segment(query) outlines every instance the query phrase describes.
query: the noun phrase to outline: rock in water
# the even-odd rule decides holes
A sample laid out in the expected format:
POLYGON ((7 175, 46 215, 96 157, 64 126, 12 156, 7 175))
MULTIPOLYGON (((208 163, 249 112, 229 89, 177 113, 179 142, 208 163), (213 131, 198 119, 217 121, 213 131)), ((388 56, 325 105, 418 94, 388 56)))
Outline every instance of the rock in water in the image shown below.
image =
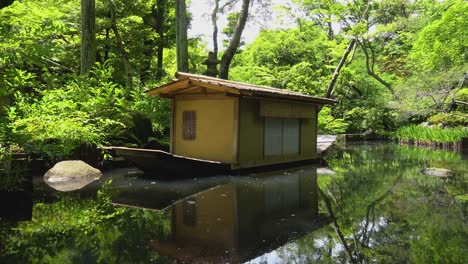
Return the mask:
POLYGON ((44 177, 45 182, 51 187, 59 191, 71 191, 75 190, 80 189, 92 182, 100 178, 102 174, 99 170, 94 168, 86 163, 80 160, 72 160, 68 161, 63 161, 58 163, 45 174, 44 177))
POLYGON ((422 173, 429 176, 440 177, 449 177, 454 175, 454 172, 450 170, 443 168, 437 168, 431 167, 433 168, 425 168, 421 170, 421 174, 422 173))

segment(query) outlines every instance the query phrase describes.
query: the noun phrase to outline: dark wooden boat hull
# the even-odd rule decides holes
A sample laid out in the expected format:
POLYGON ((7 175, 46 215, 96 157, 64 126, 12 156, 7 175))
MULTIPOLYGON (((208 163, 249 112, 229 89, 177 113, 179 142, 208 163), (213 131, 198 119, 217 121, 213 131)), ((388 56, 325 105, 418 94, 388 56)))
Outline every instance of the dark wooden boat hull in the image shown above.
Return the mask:
POLYGON ((148 176, 163 179, 195 178, 211 176, 220 174, 224 174, 230 171, 230 166, 229 164, 206 160, 197 159, 181 156, 174 155, 170 153, 160 150, 134 148, 118 147, 110 147, 118 155, 133 163, 137 167, 145 172, 145 176, 148 176))

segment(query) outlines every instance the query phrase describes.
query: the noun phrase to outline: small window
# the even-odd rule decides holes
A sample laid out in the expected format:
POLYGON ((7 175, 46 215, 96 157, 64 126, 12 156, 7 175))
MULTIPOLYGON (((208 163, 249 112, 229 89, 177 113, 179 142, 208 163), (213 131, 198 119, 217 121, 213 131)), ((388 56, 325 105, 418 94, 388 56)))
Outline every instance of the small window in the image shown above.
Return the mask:
POLYGON ((195 140, 196 136, 196 112, 194 111, 183 111, 183 120, 182 127, 183 139, 186 140, 195 140))

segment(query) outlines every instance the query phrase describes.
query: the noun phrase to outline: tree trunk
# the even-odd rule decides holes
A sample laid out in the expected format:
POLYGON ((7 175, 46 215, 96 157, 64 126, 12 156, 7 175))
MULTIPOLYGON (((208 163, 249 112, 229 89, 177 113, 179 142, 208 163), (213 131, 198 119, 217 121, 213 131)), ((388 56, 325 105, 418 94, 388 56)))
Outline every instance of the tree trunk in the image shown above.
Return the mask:
POLYGON ((212 35, 213 43, 213 52, 216 58, 217 58, 218 52, 218 32, 217 19, 217 15, 219 11, 219 0, 215 0, 215 6, 212 13, 211 17, 213 28, 213 37, 212 35))
POLYGON ((108 60, 109 60, 109 56, 110 50, 111 48, 109 42, 110 44, 110 30, 111 29, 107 28, 105 30, 105 36, 106 42, 104 49, 105 47, 104 54, 104 62, 108 60))
POLYGON ((157 11, 156 30, 158 34, 159 38, 159 40, 157 50, 157 65, 156 76, 157 80, 160 80, 164 74, 163 65, 163 60, 164 44, 165 42, 163 29, 164 17, 164 0, 157 0, 157 11))
POLYGON ((126 80, 126 85, 128 89, 131 89, 133 85, 132 78, 133 78, 132 73, 132 66, 131 66, 128 53, 125 50, 120 32, 118 31, 117 22, 116 18, 115 5, 113 0, 109 0, 109 4, 111 16, 111 27, 115 36, 117 49, 120 54, 122 60, 125 68, 126 80))
POLYGON ((80 74, 83 75, 87 73, 93 66, 96 60, 96 41, 95 18, 95 0, 81 0, 81 59, 80 57, 81 67, 80 74))
POLYGON ((334 73, 327 89, 326 95, 325 96, 326 98, 330 98, 334 90, 335 85, 339 75, 341 69, 345 63, 355 44, 356 40, 356 39, 353 38, 350 42, 338 65, 334 72, 334 73))
POLYGON ((177 67, 177 71, 184 72, 189 72, 188 61, 188 51, 187 28, 187 21, 186 8, 186 4, 185 0, 176 0, 176 39, 177 67))
POLYGON ((226 50, 221 59, 220 71, 219 76, 222 79, 228 79, 229 75, 229 70, 230 64, 238 48, 241 38, 249 13, 250 0, 242 0, 242 7, 239 18, 237 23, 232 37, 226 50))
POLYGON ((154 50, 154 41, 151 39, 147 39, 143 41, 144 52, 143 50, 144 57, 143 55, 142 62, 140 72, 140 81, 143 87, 144 86, 145 86, 147 81, 151 78, 151 67, 154 50))
MULTIPOLYGON (((334 38, 334 33, 333 31, 332 24, 331 22, 327 22, 327 36, 329 40, 333 40, 334 38)), ((330 20, 332 19, 330 18, 329 18, 330 20)))

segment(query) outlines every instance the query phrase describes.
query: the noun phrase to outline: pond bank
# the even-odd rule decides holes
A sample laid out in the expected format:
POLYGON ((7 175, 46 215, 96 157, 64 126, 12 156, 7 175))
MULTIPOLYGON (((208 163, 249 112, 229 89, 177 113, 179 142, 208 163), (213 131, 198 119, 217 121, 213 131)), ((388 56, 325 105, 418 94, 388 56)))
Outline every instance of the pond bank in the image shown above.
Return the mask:
POLYGON ((424 147, 434 149, 440 149, 450 151, 460 152, 467 153, 468 151, 468 138, 463 138, 458 142, 444 142, 444 143, 432 141, 420 140, 416 140, 398 139, 398 143, 401 145, 407 145, 419 147, 424 147))

